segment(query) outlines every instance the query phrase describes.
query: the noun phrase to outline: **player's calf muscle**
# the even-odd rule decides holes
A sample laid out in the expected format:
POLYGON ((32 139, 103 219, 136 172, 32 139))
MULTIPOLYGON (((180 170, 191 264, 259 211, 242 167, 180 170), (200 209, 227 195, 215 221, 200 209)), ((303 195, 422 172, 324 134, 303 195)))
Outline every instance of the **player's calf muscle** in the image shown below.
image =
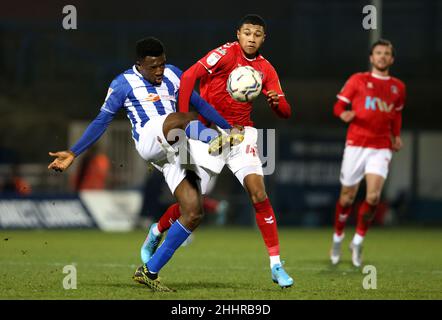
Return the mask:
POLYGON ((196 186, 193 184, 192 177, 188 177, 182 181, 182 182, 177 188, 175 192, 175 196, 178 201, 180 208, 181 216, 179 220, 183 223, 185 227, 189 228, 191 230, 195 229, 199 224, 204 214, 202 208, 200 195, 196 186))

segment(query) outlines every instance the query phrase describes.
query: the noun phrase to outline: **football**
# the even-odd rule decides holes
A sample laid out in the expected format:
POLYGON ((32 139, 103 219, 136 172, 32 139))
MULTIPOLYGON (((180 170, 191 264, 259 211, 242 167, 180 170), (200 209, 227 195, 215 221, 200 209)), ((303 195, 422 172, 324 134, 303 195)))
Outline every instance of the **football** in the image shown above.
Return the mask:
POLYGON ((232 71, 229 76, 227 83, 227 90, 232 98, 237 101, 242 102, 248 102, 252 101, 260 94, 262 87, 262 79, 260 74, 253 68, 249 66, 240 66, 232 71))

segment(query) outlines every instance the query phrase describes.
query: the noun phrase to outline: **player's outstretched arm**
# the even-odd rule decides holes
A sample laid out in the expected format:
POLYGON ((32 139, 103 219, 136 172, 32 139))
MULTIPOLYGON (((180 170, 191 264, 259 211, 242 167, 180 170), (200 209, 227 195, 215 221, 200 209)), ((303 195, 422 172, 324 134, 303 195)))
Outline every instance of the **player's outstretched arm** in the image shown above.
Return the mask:
POLYGON ((70 167, 70 166, 73 162, 76 156, 75 155, 72 151, 68 150, 64 151, 52 152, 49 152, 49 156, 56 157, 48 166, 48 169, 52 169, 58 172, 60 172, 64 171, 70 167))
POLYGON ((69 150, 56 152, 50 152, 49 155, 57 158, 53 162, 49 164, 48 169, 52 169, 60 172, 65 170, 71 165, 75 158, 88 148, 99 139, 106 130, 108 125, 112 120, 115 115, 105 111, 101 111, 96 118, 92 121, 76 144, 69 150))
POLYGON ((77 142, 70 150, 77 156, 78 156, 87 149, 93 144, 103 135, 111 121, 112 121, 115 115, 105 111, 100 111, 96 118, 91 122, 85 131, 82 136, 77 142))

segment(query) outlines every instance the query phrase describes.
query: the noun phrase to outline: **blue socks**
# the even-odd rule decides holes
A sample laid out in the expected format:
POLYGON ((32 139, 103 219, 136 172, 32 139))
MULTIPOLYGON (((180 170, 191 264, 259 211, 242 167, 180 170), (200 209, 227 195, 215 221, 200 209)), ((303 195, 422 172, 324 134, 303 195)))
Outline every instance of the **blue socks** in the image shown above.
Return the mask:
POLYGON ((201 121, 197 120, 194 120, 189 122, 189 123, 185 129, 186 136, 191 139, 198 140, 199 140, 206 143, 210 142, 213 138, 216 138, 219 134, 216 130, 209 128, 206 127, 201 121))
POLYGON ((164 265, 168 262, 175 252, 180 246, 189 236, 192 232, 186 228, 178 221, 174 222, 170 228, 164 241, 154 254, 150 260, 146 264, 149 271, 153 273, 158 273, 164 265))

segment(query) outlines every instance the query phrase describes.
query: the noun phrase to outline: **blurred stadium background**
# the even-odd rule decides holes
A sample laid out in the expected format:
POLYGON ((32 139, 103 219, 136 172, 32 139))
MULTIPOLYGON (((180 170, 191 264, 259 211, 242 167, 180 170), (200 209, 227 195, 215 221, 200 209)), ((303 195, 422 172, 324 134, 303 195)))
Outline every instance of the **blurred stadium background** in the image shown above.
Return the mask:
MULTIPOLYGON (((158 37, 166 46, 168 62, 186 69, 211 49, 235 38, 235 26, 240 17, 249 12, 259 13, 268 21, 268 35, 262 53, 276 66, 294 115, 287 121, 280 120, 268 108, 263 97, 256 102, 253 117, 258 128, 276 128, 276 172, 265 179, 281 226, 323 226, 332 224, 335 203, 339 190, 339 173, 346 127, 331 114, 335 96, 351 73, 367 70, 370 32, 362 28, 362 8, 371 1, 292 0, 249 4, 236 1, 223 1, 222 5, 205 1, 173 2, 169 7, 162 2, 130 1, 49 1, 6 2, 1 5, 0 20, 0 228, 95 227, 111 230, 129 230, 134 227, 139 214, 155 220, 172 200, 164 183, 150 171, 136 153, 130 135, 130 125, 123 113, 114 121, 99 143, 101 151, 109 160, 108 177, 104 190, 78 193, 72 185, 84 154, 65 175, 47 171, 48 151, 62 150, 73 144, 87 124, 97 114, 112 78, 133 64, 135 40, 151 35, 158 37), (70 3, 77 8, 78 30, 62 29, 62 7, 70 3), (24 180, 16 193, 11 186, 14 176, 24 180)), ((377 223, 385 225, 442 225, 442 95, 442 0, 393 0, 378 1, 382 36, 392 41, 398 53, 391 73, 406 82, 408 94, 403 123, 404 150, 394 156, 377 223)), ((253 211, 245 192, 226 168, 219 178, 211 197, 229 202, 226 220, 227 225, 254 225, 253 211)), ((215 220, 208 216, 205 223, 211 223, 215 220)))

